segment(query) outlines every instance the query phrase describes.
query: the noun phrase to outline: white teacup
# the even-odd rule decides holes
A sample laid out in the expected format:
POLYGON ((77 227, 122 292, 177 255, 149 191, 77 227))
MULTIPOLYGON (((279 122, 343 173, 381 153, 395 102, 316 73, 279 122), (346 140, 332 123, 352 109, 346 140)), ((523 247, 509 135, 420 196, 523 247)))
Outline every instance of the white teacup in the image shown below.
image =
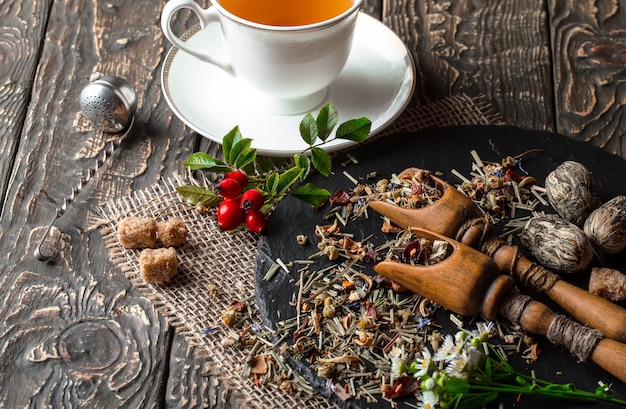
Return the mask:
POLYGON ((363 0, 348 0, 348 8, 339 14, 323 21, 302 25, 270 25, 247 20, 234 14, 222 6, 218 0, 212 0, 212 5, 205 10, 193 0, 168 0, 162 14, 162 29, 166 37, 178 48, 229 73, 253 90, 259 100, 259 107, 280 114, 295 114, 310 111, 324 102, 328 87, 340 74, 350 54, 358 11, 363 0), (202 30, 211 24, 219 24, 221 31, 226 57, 217 56, 199 47, 190 46, 172 33, 170 21, 176 11, 183 8, 189 8, 199 17, 202 30))

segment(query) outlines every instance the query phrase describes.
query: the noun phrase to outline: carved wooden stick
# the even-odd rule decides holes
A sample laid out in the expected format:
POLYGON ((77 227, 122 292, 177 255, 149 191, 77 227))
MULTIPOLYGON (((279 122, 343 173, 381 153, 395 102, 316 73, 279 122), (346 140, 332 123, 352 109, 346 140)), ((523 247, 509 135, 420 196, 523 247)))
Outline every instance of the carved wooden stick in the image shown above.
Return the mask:
POLYGON ((544 305, 514 291, 514 280, 508 276, 500 275, 498 266, 490 257, 461 243, 444 236, 418 228, 411 228, 419 236, 434 240, 443 240, 449 243, 453 249, 452 254, 439 263, 429 266, 413 265, 392 261, 384 261, 377 264, 374 269, 380 274, 456 313, 467 316, 482 314, 489 319, 495 319, 499 313, 528 331, 545 336, 552 342, 566 347, 580 359, 592 361, 626 383, 626 366, 622 364, 626 351, 626 345, 611 339, 605 339, 600 331, 585 327, 563 316, 557 314, 544 305))
MULTIPOLYGON (((626 343, 626 310, 611 302, 564 281, 560 277, 522 256, 518 248, 505 243, 496 249, 492 254, 500 269, 521 278, 522 283, 546 294, 581 323, 599 330, 608 337, 626 343), (528 279, 529 273, 533 273, 533 279, 528 279)), ((453 238, 473 247, 484 249, 497 240, 489 237, 491 233, 488 224, 477 215, 481 213, 472 200, 441 179, 431 176, 443 191, 443 196, 431 205, 416 209, 408 209, 385 202, 371 201, 369 206, 402 228, 419 227, 453 238), (466 225, 471 219, 478 222, 466 225)), ((418 170, 410 167, 398 175, 401 178, 418 170)))

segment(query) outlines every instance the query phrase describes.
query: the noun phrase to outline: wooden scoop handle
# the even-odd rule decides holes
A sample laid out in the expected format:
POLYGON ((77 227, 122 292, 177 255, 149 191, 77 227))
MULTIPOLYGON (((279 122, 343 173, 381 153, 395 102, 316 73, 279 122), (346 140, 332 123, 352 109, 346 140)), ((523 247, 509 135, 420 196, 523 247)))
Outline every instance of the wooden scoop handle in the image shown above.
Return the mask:
POLYGON ((622 381, 626 383, 626 366, 623 361, 626 356, 626 345, 612 339, 602 338, 602 334, 596 330, 581 325, 563 316, 559 316, 545 305, 519 293, 512 291, 504 299, 499 311, 508 319, 520 325, 530 332, 546 336, 552 342, 567 348, 584 361, 589 360, 593 362, 622 381), (508 308, 515 303, 524 304, 523 310, 518 311, 508 308), (581 339, 583 344, 587 341, 587 346, 581 347, 581 339), (567 331, 560 331, 562 327, 566 327, 567 331))
MULTIPOLYGON (((523 284, 546 294, 582 323, 601 331, 608 337, 626 343, 626 310, 611 302, 564 281, 544 268, 544 274, 555 278, 549 287, 539 288, 520 277, 532 262, 520 255, 516 247, 503 243, 493 256, 500 269, 520 278, 523 284)), ((430 175, 431 180, 435 182, 442 191, 442 197, 429 206, 416 209, 408 209, 390 203, 379 201, 371 201, 369 206, 392 221, 401 228, 420 227, 452 238, 456 237, 464 224, 472 219, 480 221, 480 211, 472 200, 449 184, 434 176, 430 175)), ((477 248, 485 238, 484 224, 476 223, 467 229, 460 240, 464 244, 477 248)), ((420 169, 408 168, 398 175, 401 180, 415 173, 420 169)))
POLYGON ((519 278, 523 281, 528 280, 524 276, 530 268, 536 268, 540 280, 553 282, 543 288, 537 288, 542 284, 524 283, 524 284, 544 293, 580 322, 588 326, 599 330, 608 337, 626 344, 626 310, 614 303, 560 279, 557 275, 519 255, 518 250, 513 246, 506 244, 501 244, 493 255, 494 260, 501 270, 519 278))

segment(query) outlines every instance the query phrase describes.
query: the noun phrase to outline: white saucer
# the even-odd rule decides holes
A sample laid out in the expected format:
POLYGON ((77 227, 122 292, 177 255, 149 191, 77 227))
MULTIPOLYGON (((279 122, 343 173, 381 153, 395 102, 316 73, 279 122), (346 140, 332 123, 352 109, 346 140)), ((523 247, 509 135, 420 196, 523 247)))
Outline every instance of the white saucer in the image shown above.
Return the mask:
MULTIPOLYGON (((262 107, 245 98, 245 89, 232 76, 173 47, 168 52, 162 73, 162 86, 167 102, 177 117, 199 134, 219 143, 230 130, 238 125, 243 137, 252 139, 252 145, 260 155, 275 156, 289 156, 304 151, 308 146, 300 137, 299 124, 305 114, 283 115, 263 111, 262 107)), ((413 92, 415 81, 415 67, 410 54, 400 39, 381 22, 363 13, 359 13, 352 52, 344 69, 338 78, 329 88, 325 103, 332 102, 338 110, 340 123, 352 118, 367 117, 372 121, 371 136, 379 132, 397 118, 407 105, 413 92)), ((218 52, 223 52, 220 35, 217 27, 213 25, 201 31, 198 26, 184 36, 190 44, 201 44, 218 52)), ((333 151, 353 145, 352 141, 337 139, 322 147, 328 151, 333 151)))

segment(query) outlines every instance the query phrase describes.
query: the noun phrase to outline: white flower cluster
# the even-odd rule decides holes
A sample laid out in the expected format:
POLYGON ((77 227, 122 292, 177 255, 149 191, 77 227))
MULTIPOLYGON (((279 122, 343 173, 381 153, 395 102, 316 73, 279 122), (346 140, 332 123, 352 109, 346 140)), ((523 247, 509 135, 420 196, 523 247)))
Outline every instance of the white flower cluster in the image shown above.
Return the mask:
POLYGON ((494 326, 493 322, 487 323, 478 323, 474 331, 462 330, 453 335, 447 334, 434 356, 425 345, 419 357, 412 362, 406 362, 402 356, 396 356, 392 358, 391 373, 392 381, 403 376, 410 376, 419 379, 420 385, 418 393, 419 403, 418 408, 433 409, 439 403, 441 387, 452 379, 468 380, 471 376, 476 376, 476 369, 480 368, 488 351, 482 347, 489 337, 494 326))

